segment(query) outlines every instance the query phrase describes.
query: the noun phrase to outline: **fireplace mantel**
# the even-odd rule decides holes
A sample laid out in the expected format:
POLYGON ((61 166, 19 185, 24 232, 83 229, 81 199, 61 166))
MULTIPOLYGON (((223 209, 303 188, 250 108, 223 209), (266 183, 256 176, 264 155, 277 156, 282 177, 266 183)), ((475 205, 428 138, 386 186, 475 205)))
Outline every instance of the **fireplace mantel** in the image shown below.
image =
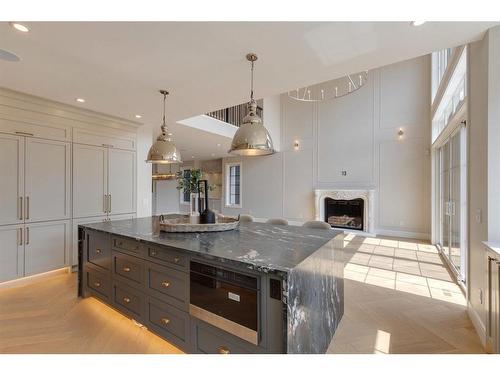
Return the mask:
POLYGON ((341 200, 350 200, 359 198, 364 200, 364 223, 363 232, 370 234, 374 234, 374 196, 375 190, 361 190, 339 189, 331 190, 317 189, 315 192, 315 220, 325 221, 325 199, 329 198, 341 200))

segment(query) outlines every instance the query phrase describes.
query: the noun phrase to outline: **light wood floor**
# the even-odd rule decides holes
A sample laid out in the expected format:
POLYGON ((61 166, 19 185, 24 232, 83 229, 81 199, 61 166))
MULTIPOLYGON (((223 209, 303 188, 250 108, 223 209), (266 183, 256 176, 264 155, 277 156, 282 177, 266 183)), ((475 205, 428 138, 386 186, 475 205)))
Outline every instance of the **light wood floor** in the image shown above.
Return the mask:
POLYGON ((485 353, 466 311, 466 301, 460 289, 449 273, 435 247, 422 241, 418 241, 389 238, 366 238, 349 235, 345 242, 345 314, 327 352, 332 353, 485 353))
MULTIPOLYGON (((458 287, 451 279, 434 247, 417 241, 400 241, 396 239, 378 239, 349 236, 346 240, 345 293, 345 314, 328 352, 333 353, 482 353, 483 349, 466 313, 465 300, 458 287)), ((76 275, 61 274, 27 285, 0 290, 0 353, 181 353, 178 349, 93 298, 79 300, 76 296, 76 275)))

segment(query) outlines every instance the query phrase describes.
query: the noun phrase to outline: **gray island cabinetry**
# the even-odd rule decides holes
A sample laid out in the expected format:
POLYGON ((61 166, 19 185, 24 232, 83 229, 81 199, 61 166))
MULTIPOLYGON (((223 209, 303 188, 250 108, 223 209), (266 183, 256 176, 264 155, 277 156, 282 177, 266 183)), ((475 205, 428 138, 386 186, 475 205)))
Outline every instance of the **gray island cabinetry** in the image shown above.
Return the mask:
POLYGON ((84 298, 94 297, 136 321, 187 353, 325 353, 343 314, 343 267, 342 258, 343 234, 339 231, 277 226, 259 223, 241 223, 237 231, 202 233, 160 233, 157 216, 145 218, 79 225, 79 295, 84 298))

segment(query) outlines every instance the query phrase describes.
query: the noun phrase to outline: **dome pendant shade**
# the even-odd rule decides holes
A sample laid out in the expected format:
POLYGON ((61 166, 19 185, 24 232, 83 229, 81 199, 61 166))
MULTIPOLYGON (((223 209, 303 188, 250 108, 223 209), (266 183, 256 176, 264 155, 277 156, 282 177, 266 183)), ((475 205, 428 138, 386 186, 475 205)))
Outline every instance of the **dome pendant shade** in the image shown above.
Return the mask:
POLYGON ((163 122, 161 127, 162 133, 157 138, 157 139, 151 147, 148 153, 147 162, 155 164, 167 164, 182 163, 180 153, 175 145, 171 139, 171 133, 168 133, 165 118, 165 105, 166 97, 169 93, 165 90, 160 90, 160 93, 164 96, 163 117, 163 122))
POLYGON ((269 155, 274 153, 273 143, 270 135, 266 128, 263 126, 261 118, 256 113, 256 103, 253 99, 248 105, 248 115, 244 118, 243 123, 236 132, 233 138, 229 153, 244 156, 252 156, 269 155))
POLYGON ((257 55, 253 53, 249 53, 246 57, 251 63, 251 90, 250 101, 248 104, 248 113, 243 120, 243 124, 239 128, 234 135, 229 153, 244 156, 257 156, 274 154, 275 152, 270 134, 263 124, 261 119, 257 114, 257 105, 253 96, 253 81, 254 63, 257 59, 257 55))

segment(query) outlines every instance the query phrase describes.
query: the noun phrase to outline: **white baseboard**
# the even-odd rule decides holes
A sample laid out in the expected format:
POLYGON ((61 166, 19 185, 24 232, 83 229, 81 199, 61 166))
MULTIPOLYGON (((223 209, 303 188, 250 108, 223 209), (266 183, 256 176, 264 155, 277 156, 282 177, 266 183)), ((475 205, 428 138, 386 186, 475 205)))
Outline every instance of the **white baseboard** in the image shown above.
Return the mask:
POLYGON ((407 238, 411 239, 430 240, 431 235, 429 233, 414 232, 408 231, 386 230, 383 229, 376 229, 375 231, 376 235, 395 237, 407 238))
POLYGON ((487 337, 486 328, 476 311, 472 306, 468 300, 467 303, 467 309, 468 315, 471 320, 476 331, 484 348, 488 347, 487 346, 487 337))
POLYGON ((25 285, 33 282, 34 281, 38 281, 45 278, 59 274, 66 273, 71 273, 71 267, 65 267, 60 269, 59 269, 38 274, 30 276, 12 280, 0 283, 0 289, 7 288, 15 287, 25 285))

